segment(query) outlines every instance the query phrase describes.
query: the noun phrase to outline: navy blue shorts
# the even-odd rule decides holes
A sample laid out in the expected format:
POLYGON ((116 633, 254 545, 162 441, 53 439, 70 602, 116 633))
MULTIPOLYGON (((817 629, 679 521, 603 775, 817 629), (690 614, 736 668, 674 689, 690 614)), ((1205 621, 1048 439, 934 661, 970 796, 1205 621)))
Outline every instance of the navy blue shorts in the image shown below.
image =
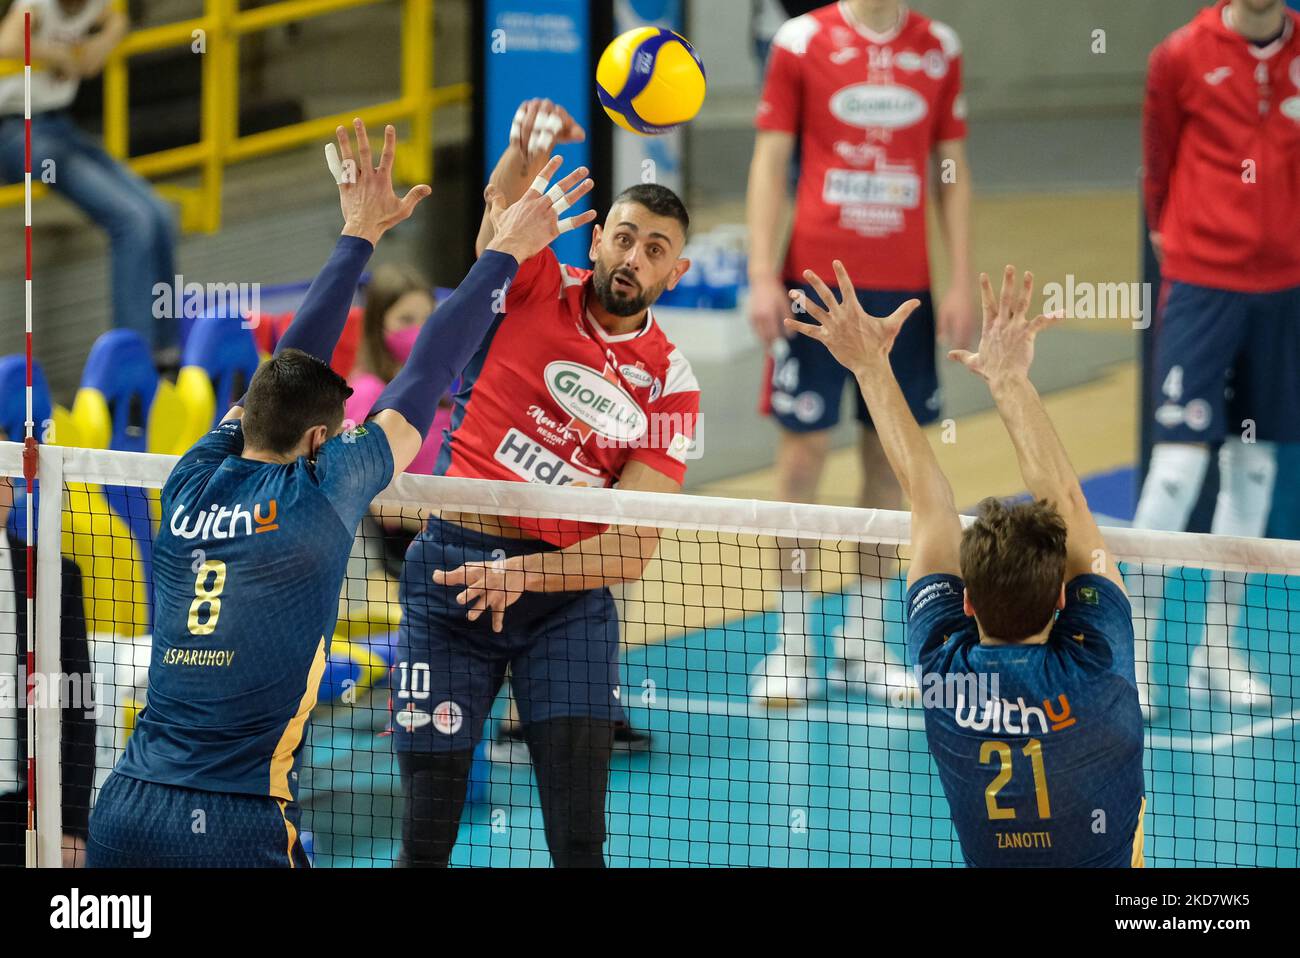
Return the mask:
MULTIPOLYGON (((871 427, 870 414, 850 372, 842 366, 822 343, 799 333, 777 342, 768 361, 762 409, 788 431, 803 433, 830 429, 839 423, 842 397, 846 382, 852 385, 857 419, 865 426, 871 427)), ((907 319, 891 351, 891 366, 917 423, 924 425, 939 419, 941 403, 935 354, 937 333, 930 291, 908 292, 858 290, 857 295, 864 309, 873 316, 887 316, 909 299, 918 298, 922 305, 907 319)), ((801 290, 816 304, 821 299, 807 286, 790 286, 801 290)), ((809 316, 795 316, 800 320, 816 321, 809 316)))
POLYGON ((297 804, 267 796, 210 792, 138 780, 114 772, 109 775, 91 811, 87 847, 87 868, 305 868, 311 866, 300 841, 300 810, 297 804))
POLYGON ((1241 435, 1253 423, 1255 440, 1279 442, 1300 442, 1300 287, 1273 293, 1248 294, 1173 282, 1166 286, 1155 333, 1156 366, 1152 384, 1156 424, 1154 435, 1157 442, 1216 443, 1231 434, 1241 435))
POLYGON ((508 668, 522 724, 562 717, 584 717, 622 721, 624 716, 619 703, 619 618, 608 588, 578 592, 525 594, 505 611, 503 632, 492 632, 489 613, 472 622, 454 598, 463 588, 438 586, 432 580, 433 571, 454 569, 469 561, 490 561, 557 548, 545 542, 499 538, 433 518, 408 549, 400 589, 402 618, 391 680, 394 748, 403 751, 463 751, 473 749, 482 738, 485 723, 508 668))

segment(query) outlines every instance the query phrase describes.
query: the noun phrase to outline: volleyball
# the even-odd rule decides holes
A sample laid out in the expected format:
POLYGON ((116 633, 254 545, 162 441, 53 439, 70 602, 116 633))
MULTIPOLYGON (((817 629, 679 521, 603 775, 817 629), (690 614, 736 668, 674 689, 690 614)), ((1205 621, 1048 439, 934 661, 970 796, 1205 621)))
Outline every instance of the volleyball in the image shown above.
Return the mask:
POLYGON ((706 72, 701 59, 687 39, 670 30, 653 27, 643 27, 623 33, 612 41, 602 54, 597 67, 597 91, 602 106, 613 121, 627 131, 640 135, 660 135, 690 121, 698 114, 706 94, 706 72))

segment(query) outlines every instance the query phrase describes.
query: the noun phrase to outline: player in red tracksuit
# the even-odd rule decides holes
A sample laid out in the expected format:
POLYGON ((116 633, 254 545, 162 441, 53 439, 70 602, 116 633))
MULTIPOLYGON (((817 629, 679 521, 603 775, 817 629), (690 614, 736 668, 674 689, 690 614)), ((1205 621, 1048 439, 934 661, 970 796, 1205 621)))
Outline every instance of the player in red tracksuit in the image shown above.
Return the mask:
MULTIPOLYGON (((776 496, 784 501, 814 501, 849 377, 820 342, 786 334, 781 322, 792 313, 788 290, 802 288, 805 269, 828 276, 833 259, 842 259, 857 283, 860 301, 871 314, 886 315, 913 297, 923 302, 891 350, 892 365, 914 417, 924 426, 940 417, 940 397, 935 355, 936 333, 954 348, 964 347, 974 327, 968 229, 971 189, 965 150, 966 129, 960 41, 952 29, 909 8, 899 0, 843 0, 786 21, 774 38, 756 124, 758 130, 748 186, 752 325, 770 354, 762 406, 780 426, 776 496), (932 302, 925 207, 932 175, 951 271, 948 293, 932 302), (784 236, 786 186, 796 146, 800 167, 793 226, 783 263, 778 255, 784 236)), ((864 553, 843 607, 844 624, 832 636, 828 680, 863 689, 869 697, 893 701, 908 688, 908 677, 885 643, 885 607, 892 598, 901 609, 901 587, 894 564, 864 553)), ((755 673, 751 692, 762 704, 777 707, 806 701, 818 683, 808 645, 816 616, 805 581, 783 572, 779 640, 755 673)), ((885 457, 865 404, 855 395, 862 467, 861 506, 902 509, 903 495, 885 457)), ((795 560, 782 559, 783 570, 795 568, 795 560)))
MULTIPOLYGON (((1156 332, 1155 446, 1134 523, 1141 528, 1184 530, 1200 493, 1212 446, 1219 443, 1221 483, 1211 531, 1219 535, 1262 536, 1265 532, 1277 469, 1276 443, 1300 440, 1300 16, 1279 0, 1222 0, 1162 42, 1151 55, 1144 120, 1145 194, 1148 220, 1165 282, 1156 332)), ((1217 702, 1267 706, 1270 694, 1260 679, 1252 677, 1246 656, 1230 645, 1224 606, 1243 606, 1244 576, 1211 584, 1205 642, 1192 656, 1192 688, 1213 693, 1217 702)), ((1146 619, 1139 596, 1134 614, 1141 624, 1146 619)))

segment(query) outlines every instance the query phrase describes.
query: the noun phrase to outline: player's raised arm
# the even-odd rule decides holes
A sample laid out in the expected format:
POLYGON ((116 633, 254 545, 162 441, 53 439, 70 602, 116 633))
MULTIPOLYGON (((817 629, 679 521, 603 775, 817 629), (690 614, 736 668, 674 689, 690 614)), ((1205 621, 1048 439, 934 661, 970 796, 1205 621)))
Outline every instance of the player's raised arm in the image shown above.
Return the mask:
POLYGON ((509 143, 491 174, 485 193, 486 207, 476 243, 476 254, 480 256, 493 240, 496 228, 492 213, 496 196, 508 207, 520 199, 551 158, 553 146, 585 141, 586 131, 560 106, 547 99, 531 99, 520 105, 513 119, 509 143))
MULTIPOLYGON (((339 188, 340 203, 345 222, 341 236, 329 260, 314 279, 294 319, 276 346, 276 354, 293 347, 329 363, 342 332, 362 273, 380 238, 386 231, 409 217, 417 204, 432 192, 426 184, 414 187, 402 198, 393 191, 391 173, 395 154, 396 132, 391 125, 385 128, 384 147, 377 167, 374 163, 365 126, 359 118, 353 121, 358 146, 354 156, 348 133, 341 125, 336 131, 338 146, 331 144, 326 147, 327 162, 339 188)), ((242 400, 227 413, 224 419, 242 418, 242 400)))
POLYGON ((467 364, 496 317, 504 310, 506 292, 521 263, 538 253, 564 231, 589 223, 596 218, 595 210, 562 220, 559 216, 594 187, 585 167, 580 167, 548 190, 549 181, 558 171, 563 158, 553 157, 519 200, 507 207, 497 194, 491 213, 494 235, 463 282, 423 325, 407 361, 376 402, 371 417, 384 431, 391 447, 395 474, 400 474, 417 454, 432 423, 439 399, 467 364))
POLYGON ((861 308, 852 280, 839 260, 834 263, 841 295, 838 299, 816 273, 807 270, 803 276, 826 305, 825 309, 808 299, 804 305, 820 325, 785 319, 787 327, 824 343, 837 360, 855 375, 892 470, 911 504, 913 552, 909 572, 909 586, 924 576, 937 573, 959 574, 960 525, 951 488, 925 436, 908 407, 889 362, 890 350, 904 322, 921 303, 910 299, 884 320, 869 315, 861 308))
POLYGON ((1123 588, 1118 568, 1110 556, 1084 496, 1074 467, 1029 376, 1036 335, 1060 319, 1043 315, 1028 319, 1034 277, 1028 271, 1018 285, 1015 268, 1006 266, 1000 296, 995 296, 987 274, 980 274, 983 326, 977 354, 958 349, 949 355, 986 380, 1014 446, 1024 480, 1031 494, 1052 504, 1067 523, 1067 581, 1081 574, 1101 574, 1123 588))

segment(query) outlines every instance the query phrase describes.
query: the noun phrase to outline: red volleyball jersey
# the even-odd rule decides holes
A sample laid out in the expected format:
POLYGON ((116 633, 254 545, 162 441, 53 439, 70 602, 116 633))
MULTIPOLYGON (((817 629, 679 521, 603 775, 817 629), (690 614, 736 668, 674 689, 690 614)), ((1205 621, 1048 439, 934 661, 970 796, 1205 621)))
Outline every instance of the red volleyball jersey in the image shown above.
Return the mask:
POLYGON ((1228 0, 1223 0, 1162 41, 1150 57, 1144 118, 1144 187, 1149 227, 1162 235, 1164 250, 1162 274, 1166 279, 1240 292, 1269 292, 1300 286, 1300 14, 1287 10, 1283 36, 1265 47, 1255 45, 1231 28, 1228 0))
POLYGON ((808 268, 825 277, 833 276, 831 261, 841 259, 858 287, 886 290, 918 290, 930 287, 925 201, 932 153, 939 142, 966 138, 959 39, 951 28, 904 8, 901 23, 891 32, 878 35, 857 23, 840 2, 787 21, 775 36, 756 123, 759 130, 788 132, 800 137, 801 165, 793 230, 785 264, 785 279, 797 281, 808 268))
MULTIPOLYGON (((444 444, 437 472, 444 475, 604 488, 618 482, 627 462, 639 461, 681 483, 698 424, 699 388, 688 362, 648 313, 641 330, 611 337, 587 312, 591 271, 561 264, 549 248, 522 264, 506 295, 504 310, 464 373, 462 391, 457 395, 450 440, 444 444)), ((603 531, 605 526, 589 523, 521 518, 515 520, 527 533, 563 547, 603 531)))

